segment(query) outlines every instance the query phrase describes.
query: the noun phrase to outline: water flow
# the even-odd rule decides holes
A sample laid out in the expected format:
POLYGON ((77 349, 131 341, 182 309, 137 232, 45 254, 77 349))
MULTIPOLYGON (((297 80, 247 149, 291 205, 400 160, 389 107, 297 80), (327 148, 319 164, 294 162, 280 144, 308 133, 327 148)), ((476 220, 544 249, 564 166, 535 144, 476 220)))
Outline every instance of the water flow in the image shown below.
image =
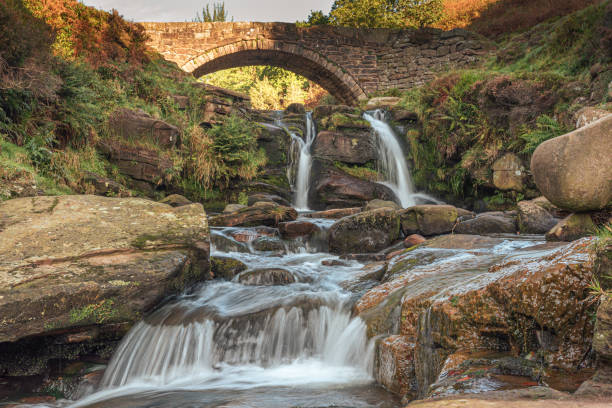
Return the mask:
POLYGON ((277 120, 277 125, 285 129, 291 135, 292 141, 289 153, 290 159, 290 163, 287 172, 287 176, 291 183, 294 179, 292 186, 295 190, 294 206, 301 211, 308 211, 308 195, 310 187, 310 177, 312 164, 311 147, 316 137, 316 127, 310 111, 305 115, 306 129, 305 140, 291 131, 283 124, 282 119, 277 120))
POLYGON ((414 190, 407 164, 402 148, 389 124, 385 120, 383 110, 377 110, 371 113, 365 113, 364 117, 371 125, 377 136, 378 144, 379 162, 386 179, 385 185, 392 189, 400 201, 402 207, 406 208, 416 204, 414 190))

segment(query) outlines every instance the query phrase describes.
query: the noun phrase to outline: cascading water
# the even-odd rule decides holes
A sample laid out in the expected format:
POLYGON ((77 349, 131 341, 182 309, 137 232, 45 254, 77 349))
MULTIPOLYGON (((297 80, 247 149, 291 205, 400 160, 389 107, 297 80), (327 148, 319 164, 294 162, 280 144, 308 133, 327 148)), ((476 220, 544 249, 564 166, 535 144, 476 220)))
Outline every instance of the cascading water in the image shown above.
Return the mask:
MULTIPOLYGON (((331 255, 310 250, 274 257, 274 267, 283 269, 295 277, 296 283, 276 286, 244 285, 239 280, 210 282, 160 309, 135 326, 121 343, 108 366, 98 391, 76 403, 75 407, 114 407, 118 406, 143 407, 153 399, 161 406, 182 406, 160 403, 169 393, 182 400, 191 398, 198 392, 198 406, 251 407, 319 406, 312 398, 321 398, 327 404, 337 405, 346 402, 362 407, 396 407, 393 398, 377 388, 373 389, 374 342, 368 338, 366 325, 360 318, 351 316, 352 296, 341 284, 351 279, 363 265, 353 261, 343 266, 328 267, 324 261, 337 258, 331 255), (260 393, 271 388, 275 397, 260 393), (236 401, 249 400, 244 406, 236 401), (388 402, 379 406, 381 399, 388 402)), ((230 256, 244 263, 249 271, 270 268, 271 254, 259 252, 226 252, 213 248, 214 256, 230 256)), ((213 231, 213 237, 220 235, 223 243, 235 249, 228 241, 236 229, 224 228, 213 231)), ((319 220, 322 227, 329 225, 328 220, 319 220)))
POLYGON ((365 113, 364 117, 371 125, 377 135, 379 158, 380 165, 387 180, 384 184, 392 189, 400 201, 402 207, 406 208, 416 204, 414 189, 403 150, 396 136, 391 127, 385 120, 383 110, 377 110, 371 113, 365 113))
POLYGON ((304 211, 308 211, 308 195, 310 187, 310 176, 312 164, 311 147, 316 137, 316 127, 311 112, 307 112, 305 119, 306 124, 305 135, 305 140, 300 137, 293 132, 289 131, 280 119, 277 124, 285 129, 292 137, 292 143, 289 154, 291 159, 290 165, 288 169, 288 178, 290 181, 295 180, 293 184, 295 191, 295 195, 294 206, 299 210, 304 211), (297 155, 297 169, 294 163, 297 155))

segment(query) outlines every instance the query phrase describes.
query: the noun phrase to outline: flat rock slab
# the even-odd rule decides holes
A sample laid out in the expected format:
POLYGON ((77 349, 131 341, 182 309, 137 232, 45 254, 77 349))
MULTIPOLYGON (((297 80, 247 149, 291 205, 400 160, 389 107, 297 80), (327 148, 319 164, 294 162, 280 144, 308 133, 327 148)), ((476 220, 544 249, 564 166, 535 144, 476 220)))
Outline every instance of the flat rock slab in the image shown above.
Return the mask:
POLYGON ((0 203, 0 342, 17 340, 24 337, 85 326, 138 321, 141 315, 170 293, 180 291, 192 283, 209 278, 209 240, 206 214, 199 203, 176 208, 139 198, 110 198, 95 196, 26 197, 0 203))

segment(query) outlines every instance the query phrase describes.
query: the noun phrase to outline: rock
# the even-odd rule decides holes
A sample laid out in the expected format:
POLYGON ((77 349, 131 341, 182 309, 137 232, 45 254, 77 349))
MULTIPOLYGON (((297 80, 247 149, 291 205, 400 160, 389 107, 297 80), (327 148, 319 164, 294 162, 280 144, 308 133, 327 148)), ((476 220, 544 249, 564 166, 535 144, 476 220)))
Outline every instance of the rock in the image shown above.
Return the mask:
POLYGON ((201 82, 193 84, 196 86, 205 90, 208 94, 213 95, 219 98, 223 98, 229 100, 229 101, 246 103, 250 102, 250 98, 247 94, 235 91, 225 88, 219 87, 201 82))
POLYGON ((237 241, 227 236, 223 232, 217 231, 211 231, 211 242, 215 250, 219 252, 231 252, 246 253, 250 252, 246 244, 237 241))
POLYGON ((269 237, 263 237, 257 238, 251 242, 252 247, 255 251, 266 252, 272 252, 281 253, 285 252, 285 246, 283 242, 277 238, 269 237))
POLYGON ((349 265, 345 262, 335 259, 332 260, 323 260, 321 263, 322 265, 327 266, 340 266, 345 267, 349 265))
POLYGON ((517 233, 517 223, 516 216, 512 214, 499 212, 490 212, 477 215, 475 218, 460 222, 454 227, 454 232, 460 234, 478 235, 485 234, 508 233, 517 233))
POLYGON ((415 382, 411 380, 415 377, 414 354, 415 343, 407 337, 399 335, 393 335, 383 339, 378 342, 375 356, 377 369, 375 371, 375 375, 377 382, 391 392, 403 396, 408 395, 409 400, 415 399, 418 394, 415 382))
POLYGON ((177 106, 179 110, 185 110, 189 108, 190 102, 190 100, 188 96, 176 95, 171 95, 171 97, 173 101, 177 106))
POLYGON ((239 242, 246 243, 251 242, 258 238, 264 237, 275 238, 279 238, 279 232, 276 228, 261 226, 245 229, 233 229, 225 232, 235 240, 239 242))
POLYGON ((314 212, 302 215, 303 217, 310 218, 337 219, 339 219, 348 216, 354 215, 362 212, 362 208, 358 207, 354 208, 346 208, 334 209, 323 211, 314 212))
POLYGON ((268 269, 260 269, 244 272, 238 278, 239 282, 245 285, 258 286, 274 286, 291 284, 296 282, 295 278, 288 270, 277 268, 270 268, 268 269))
POLYGON ((255 193, 257 194, 252 194, 248 196, 248 205, 251 206, 258 202, 266 202, 275 203, 284 206, 290 207, 291 203, 284 198, 277 195, 264 193, 255 193))
POLYGON ((544 142, 537 148, 532 157, 531 170, 538 188, 549 201, 561 208, 577 212, 601 210, 612 202, 612 166, 610 166, 610 153, 612 149, 612 114, 589 125, 567 134, 544 142))
POLYGON ((306 111, 304 105, 300 103, 292 103, 285 109, 285 113, 290 114, 294 114, 305 115, 306 111))
POLYGON ((405 235, 409 235, 418 233, 427 236, 444 234, 452 231, 458 216, 457 210, 454 206, 446 205, 418 205, 399 211, 402 231, 405 235))
POLYGON ((557 220, 547 211, 541 206, 531 201, 522 201, 518 203, 518 228, 521 233, 532 234, 544 234, 557 224, 557 220))
POLYGON ((304 236, 309 236, 321 229, 318 226, 310 222, 306 221, 294 221, 292 222, 285 222, 279 224, 279 229, 281 236, 285 239, 291 239, 304 236))
POLYGON ((413 234, 409 236, 404 240, 404 244, 405 248, 411 248, 415 246, 419 245, 427 241, 426 240, 423 236, 417 234, 413 234))
POLYGON ((246 205, 236 204, 227 204, 223 211, 224 214, 229 214, 237 212, 247 207, 246 205))
POLYGON ((259 131, 256 133, 257 137, 257 143, 259 148, 265 151, 267 159, 266 167, 276 167, 288 165, 287 155, 291 142, 291 137, 285 129, 268 123, 258 123, 259 127, 259 131))
POLYGON ((387 201, 395 201, 396 197, 392 190, 381 184, 362 180, 352 176, 338 169, 334 166, 329 165, 318 160, 314 160, 312 170, 312 185, 309 192, 309 202, 313 209, 322 210, 337 208, 362 207, 368 202, 375 199, 379 199, 387 201))
POLYGON ((612 114, 610 111, 593 107, 585 107, 575 112, 574 116, 576 123, 576 129, 578 129, 591 124, 607 116, 612 114))
POLYGON ((513 153, 508 153, 494 163, 492 168, 493 172, 493 183, 496 188, 502 190, 524 191, 524 181, 526 174, 522 161, 513 153))
POLYGON ((349 113, 343 113, 335 112, 331 116, 323 118, 320 122, 321 124, 321 130, 338 131, 351 134, 356 132, 371 131, 371 124, 360 115, 349 113))
POLYGON ((400 210, 401 208, 398 204, 393 201, 386 201, 378 199, 376 199, 368 202, 365 207, 363 211, 369 211, 381 208, 390 208, 394 210, 400 210))
POLYGON ((192 202, 183 196, 178 194, 172 194, 159 201, 160 203, 167 204, 173 207, 180 207, 193 204, 192 202))
POLYGON ((371 132, 367 131, 355 132, 348 133, 344 132, 322 131, 317 136, 312 145, 312 151, 313 155, 323 159, 353 164, 364 164, 377 159, 378 155, 374 137, 371 132))
POLYGON ((180 133, 178 128, 158 119, 152 117, 142 110, 132 110, 124 108, 120 108, 111 114, 109 120, 109 131, 112 135, 117 136, 125 140, 137 140, 145 142, 153 142, 162 148, 167 149, 174 147, 177 143, 180 133))
POLYGON ((394 121, 399 122, 406 122, 415 123, 419 121, 419 118, 417 113, 416 112, 410 111, 403 109, 396 109, 398 108, 391 110, 391 114, 394 121))
POLYGON ((429 248, 446 249, 461 249, 465 250, 488 249, 493 247, 503 242, 503 239, 485 236, 454 233, 454 234, 439 236, 428 240, 424 245, 429 248))
POLYGON ((376 97, 370 99, 367 103, 366 110, 372 110, 382 108, 393 108, 401 102, 401 98, 397 97, 376 97))
POLYGON ((210 226, 223 226, 227 227, 240 226, 254 226, 263 225, 276 227, 280 222, 293 221, 297 218, 297 211, 290 207, 280 206, 273 203, 257 203, 252 206, 240 209, 234 212, 221 214, 210 218, 210 226))
POLYGON ((329 245, 331 253, 370 253, 379 251, 389 246, 399 238, 400 230, 399 216, 395 211, 385 208, 362 213, 344 218, 336 222, 329 230, 329 245))
POLYGON ((320 120, 326 117, 330 116, 335 113, 351 114, 355 114, 355 108, 345 105, 319 105, 314 108, 313 113, 313 118, 316 120, 320 120))
POLYGON ((230 281, 237 275, 247 269, 246 265, 240 261, 229 257, 212 256, 210 259, 211 261, 211 270, 215 279, 222 279, 230 281))
POLYGON ((129 197, 130 193, 126 187, 110 179, 91 172, 84 172, 82 182, 85 192, 88 193, 97 195, 119 197, 129 197))
POLYGON ((138 198, 109 198, 97 196, 60 196, 9 200, 0 204, 0 313, 0 343, 29 338, 35 348, 18 364, 12 366, 0 346, 0 375, 24 371, 31 374, 45 368, 47 358, 63 358, 57 346, 44 346, 45 342, 63 345, 66 355, 83 355, 94 351, 86 344, 76 342, 67 347, 67 336, 93 326, 98 330, 96 336, 116 341, 132 325, 169 295, 180 292, 191 285, 211 278, 209 263, 210 242, 206 215, 200 203, 177 208, 138 198), (24 363, 30 357, 36 360, 24 363))
POLYGON ((566 211, 567 210, 563 210, 553 204, 547 199, 543 195, 530 201, 539 206, 548 212, 556 218, 564 218, 571 214, 566 211))
POLYGON ((589 213, 577 214, 573 214, 558 222, 550 231, 546 233, 546 239, 549 241, 573 241, 588 236, 596 234, 596 227, 589 213))

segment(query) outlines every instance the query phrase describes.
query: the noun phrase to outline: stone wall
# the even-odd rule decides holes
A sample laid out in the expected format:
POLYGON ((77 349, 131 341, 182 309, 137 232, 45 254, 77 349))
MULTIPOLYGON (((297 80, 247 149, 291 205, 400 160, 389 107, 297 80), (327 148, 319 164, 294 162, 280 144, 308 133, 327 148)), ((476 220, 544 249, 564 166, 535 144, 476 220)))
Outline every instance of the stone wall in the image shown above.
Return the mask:
POLYGON ((489 42, 465 30, 457 29, 447 32, 434 29, 411 30, 373 29, 357 29, 344 27, 320 26, 306 28, 287 23, 245 23, 143 23, 149 38, 148 44, 167 59, 176 63, 184 70, 198 76, 233 67, 251 65, 271 65, 283 67, 302 75, 321 85, 341 101, 352 104, 374 92, 391 88, 407 89, 431 79, 437 71, 465 66, 478 62, 489 48, 489 42))

